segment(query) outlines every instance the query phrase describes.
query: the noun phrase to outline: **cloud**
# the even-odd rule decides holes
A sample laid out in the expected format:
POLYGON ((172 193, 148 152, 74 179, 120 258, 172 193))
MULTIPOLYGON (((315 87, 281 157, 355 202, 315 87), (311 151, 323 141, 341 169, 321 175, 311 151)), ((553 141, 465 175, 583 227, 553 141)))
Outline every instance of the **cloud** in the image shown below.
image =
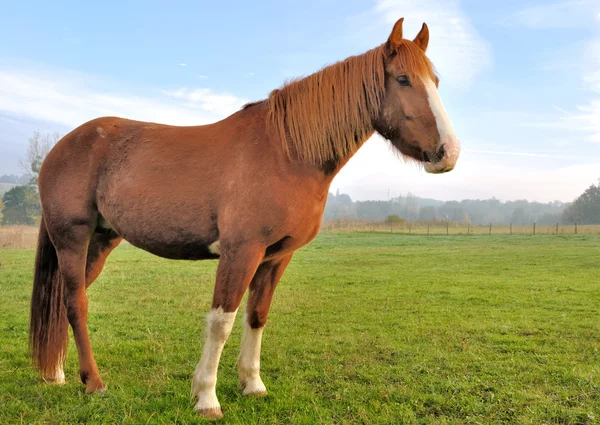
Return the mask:
POLYGON ((162 93, 173 98, 184 100, 187 107, 194 109, 199 109, 220 115, 225 116, 229 115, 249 101, 242 99, 228 93, 216 93, 210 89, 206 88, 195 89, 181 88, 173 91, 163 91, 162 93))
POLYGON ((122 89, 105 90, 106 82, 90 76, 64 71, 5 70, 0 69, 0 109, 14 114, 57 123, 71 128, 89 120, 101 116, 114 115, 134 119, 180 125, 198 125, 216 121, 236 111, 246 101, 231 94, 215 92, 207 88, 192 90, 184 89, 174 92, 167 92, 141 96, 122 89))
POLYGON ((581 80, 587 99, 578 103, 572 111, 558 106, 551 106, 563 114, 559 118, 538 122, 533 122, 529 126, 555 129, 571 133, 580 140, 595 143, 600 143, 600 84, 600 2, 596 0, 564 0, 558 2, 530 7, 517 11, 509 21, 532 29, 575 28, 581 29, 586 28, 591 29, 591 37, 584 41, 583 48, 574 55, 569 51, 558 57, 555 65, 557 69, 571 67, 576 63, 576 68, 580 73, 581 80))
POLYGON ((518 24, 537 29, 564 28, 576 28, 585 25, 594 24, 594 20, 600 21, 600 3, 596 0, 566 0, 547 4, 543 4, 525 8, 516 12, 507 21, 507 23, 518 24))
POLYGON ((188 65, 185 63, 178 63, 177 66, 180 67, 185 67, 188 65))
POLYGON ((468 17, 462 10, 458 0, 376 0, 375 13, 383 18, 389 27, 401 17, 405 17, 404 26, 404 33, 408 36, 417 34, 423 22, 428 24, 431 36, 428 51, 428 55, 435 65, 443 80, 455 85, 468 85, 476 75, 490 68, 494 62, 490 46, 476 30, 468 17))

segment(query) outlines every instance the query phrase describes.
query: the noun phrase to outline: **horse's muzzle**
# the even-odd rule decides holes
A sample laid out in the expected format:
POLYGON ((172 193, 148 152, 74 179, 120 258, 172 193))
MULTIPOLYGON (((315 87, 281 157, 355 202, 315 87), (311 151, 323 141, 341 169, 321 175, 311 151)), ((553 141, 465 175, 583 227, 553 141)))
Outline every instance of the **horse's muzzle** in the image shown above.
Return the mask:
POLYGON ((423 152, 423 159, 425 171, 434 174, 440 174, 453 170, 460 154, 460 142, 455 138, 443 140, 436 152, 432 153, 423 152))

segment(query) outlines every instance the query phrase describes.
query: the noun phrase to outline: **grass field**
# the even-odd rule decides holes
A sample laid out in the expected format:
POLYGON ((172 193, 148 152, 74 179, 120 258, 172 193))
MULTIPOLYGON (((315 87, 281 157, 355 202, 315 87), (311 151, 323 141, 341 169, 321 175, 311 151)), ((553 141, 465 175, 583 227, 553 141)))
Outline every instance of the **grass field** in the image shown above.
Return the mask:
MULTIPOLYGON (((433 424, 600 424, 600 236, 426 236, 358 233, 340 234, 326 233, 296 255, 277 290, 263 342, 262 375, 270 395, 261 399, 243 398, 238 390, 235 363, 239 348, 241 328, 239 320, 222 357, 217 390, 226 417, 221 423, 244 424, 382 423, 433 424)), ((106 394, 87 396, 77 377, 77 356, 71 341, 66 369, 67 385, 49 386, 40 382, 26 355, 28 311, 34 250, 0 249, 0 424, 75 423, 200 423, 190 406, 190 378, 200 354, 205 313, 209 310, 216 262, 180 262, 163 260, 124 244, 112 254, 99 280, 89 289, 91 339, 102 376, 108 387, 106 394)))

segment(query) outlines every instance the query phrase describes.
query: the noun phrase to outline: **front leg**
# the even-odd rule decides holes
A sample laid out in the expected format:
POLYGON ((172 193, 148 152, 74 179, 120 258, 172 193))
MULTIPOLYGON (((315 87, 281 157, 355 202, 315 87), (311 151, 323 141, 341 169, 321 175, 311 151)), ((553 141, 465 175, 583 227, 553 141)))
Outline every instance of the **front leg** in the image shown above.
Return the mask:
POLYGON ((264 254, 264 247, 232 245, 221 242, 221 256, 217 271, 217 276, 213 298, 212 308, 207 318, 206 332, 207 336, 202 356, 195 370, 192 383, 192 391, 197 400, 195 407, 202 416, 209 418, 218 418, 223 416, 216 394, 217 371, 222 351, 232 329, 236 313, 244 293, 251 281, 264 254))
POLYGON ((261 264, 250 284, 250 294, 248 299, 244 330, 241 349, 238 359, 239 382, 243 390, 243 395, 251 395, 260 396, 266 394, 266 388, 260 377, 260 357, 262 334, 275 288, 291 258, 291 254, 282 258, 261 264))

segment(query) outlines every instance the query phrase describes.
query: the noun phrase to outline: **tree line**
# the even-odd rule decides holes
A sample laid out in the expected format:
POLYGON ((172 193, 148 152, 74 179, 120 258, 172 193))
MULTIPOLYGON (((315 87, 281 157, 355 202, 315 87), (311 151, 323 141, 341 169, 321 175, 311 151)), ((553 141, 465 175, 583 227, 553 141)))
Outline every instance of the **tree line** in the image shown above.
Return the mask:
POLYGON ((504 202, 494 198, 482 200, 442 201, 418 197, 410 193, 404 196, 399 196, 388 201, 353 201, 349 195, 337 192, 329 194, 324 216, 324 220, 350 219, 372 221, 389 221, 395 219, 403 219, 408 221, 451 222, 478 225, 494 224, 501 225, 513 224, 518 226, 536 223, 540 225, 567 224, 600 224, 600 179, 597 185, 593 184, 571 204, 558 201, 543 203, 524 200, 508 201, 504 202))

